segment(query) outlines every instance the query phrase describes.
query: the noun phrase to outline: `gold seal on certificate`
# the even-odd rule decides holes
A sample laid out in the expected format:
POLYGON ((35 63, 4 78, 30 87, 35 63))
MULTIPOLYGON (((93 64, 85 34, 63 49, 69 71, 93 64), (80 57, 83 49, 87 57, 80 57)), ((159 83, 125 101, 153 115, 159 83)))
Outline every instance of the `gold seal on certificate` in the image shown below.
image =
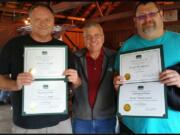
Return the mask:
POLYGON ((131 75, 128 73, 127 72, 124 76, 126 80, 130 80, 131 79, 131 75))
POLYGON ((131 108, 130 104, 125 104, 124 106, 124 110, 127 112, 131 110, 131 108))

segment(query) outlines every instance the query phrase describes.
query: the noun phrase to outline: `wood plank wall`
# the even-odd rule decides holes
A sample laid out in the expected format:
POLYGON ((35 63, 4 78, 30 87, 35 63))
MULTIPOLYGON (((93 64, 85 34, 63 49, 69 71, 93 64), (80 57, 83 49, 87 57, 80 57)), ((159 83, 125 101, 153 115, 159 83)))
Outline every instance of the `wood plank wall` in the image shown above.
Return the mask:
POLYGON ((82 30, 76 28, 76 29, 69 30, 62 34, 62 40, 69 46, 71 50, 76 51, 78 49, 80 49, 84 47, 83 34, 82 30))
POLYGON ((121 46, 125 40, 126 40, 134 33, 136 32, 133 30, 120 30, 118 31, 109 31, 105 32, 107 31, 104 32, 105 36, 105 43, 104 45, 109 48, 117 50, 120 46, 121 48, 121 46))

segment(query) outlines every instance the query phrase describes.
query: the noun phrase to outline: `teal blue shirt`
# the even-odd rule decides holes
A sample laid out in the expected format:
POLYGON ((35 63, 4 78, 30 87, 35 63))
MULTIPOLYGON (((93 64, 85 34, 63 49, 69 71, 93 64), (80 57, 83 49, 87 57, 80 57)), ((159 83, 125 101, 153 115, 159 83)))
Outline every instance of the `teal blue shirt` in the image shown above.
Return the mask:
MULTIPOLYGON (((152 40, 147 40, 142 38, 138 35, 133 36, 124 43, 123 47, 119 50, 117 55, 115 64, 115 68, 118 73, 119 70, 119 53, 125 52, 131 50, 155 46, 159 45, 163 45, 164 55, 164 60, 165 68, 177 64, 180 60, 180 34, 174 32, 166 31, 162 36, 156 39, 152 40)), ((135 133, 180 133, 180 111, 175 111, 169 108, 168 109, 168 118, 150 118, 130 117, 123 117, 122 119, 123 123, 135 133)))

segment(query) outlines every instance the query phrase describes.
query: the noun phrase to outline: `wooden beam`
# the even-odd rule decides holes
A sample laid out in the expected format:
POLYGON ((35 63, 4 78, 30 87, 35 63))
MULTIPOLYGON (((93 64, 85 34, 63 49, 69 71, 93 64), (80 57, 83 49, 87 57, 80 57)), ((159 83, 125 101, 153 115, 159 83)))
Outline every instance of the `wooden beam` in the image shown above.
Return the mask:
POLYGON ((86 18, 90 13, 96 6, 95 3, 92 3, 81 16, 81 17, 86 18))
POLYGON ((70 16, 66 16, 58 14, 57 15, 56 13, 55 18, 67 19, 79 21, 85 21, 85 18, 76 17, 70 16))
MULTIPOLYGON (((98 2, 96 0, 96 5, 98 9, 99 12, 97 13, 100 13, 101 16, 104 16, 102 12, 102 8, 101 10, 102 6, 100 7, 98 2)), ((103 4, 104 6, 104 3, 103 4)))
POLYGON ((98 2, 96 2, 96 5, 98 9, 91 17, 91 18, 95 18, 98 17, 99 14, 102 16, 100 17, 104 16, 103 13, 108 6, 109 4, 110 6, 111 2, 103 2, 100 7, 98 2))
POLYGON ((108 6, 106 11, 104 15, 106 16, 109 15, 110 12, 112 11, 113 7, 112 1, 108 6))
POLYGON ((105 16, 109 15, 116 7, 120 5, 120 2, 112 2, 114 3, 110 2, 112 3, 108 5, 108 8, 105 13, 105 16))
MULTIPOLYGON (((16 13, 28 15, 28 11, 20 9, 16 9, 8 8, 0 7, 0 11, 13 13, 17 14, 16 13)), ((79 21, 83 21, 86 19, 84 18, 70 16, 66 16, 58 14, 57 15, 56 13, 55 18, 67 19, 79 21)))
MULTIPOLYGON (((102 22, 114 20, 126 18, 133 16, 134 12, 135 11, 129 10, 131 11, 122 12, 106 16, 95 18, 97 19, 90 19, 85 21, 93 21, 101 23, 102 22)), ((178 3, 177 3, 174 5, 164 5, 160 7, 164 10, 167 10, 180 9, 180 2, 178 3)))
POLYGON ((13 12, 23 14, 28 14, 28 11, 20 9, 16 9, 3 7, 0 7, 0 11, 7 12, 15 13, 13 12))
POLYGON ((119 13, 106 16, 100 17, 96 19, 91 19, 86 21, 93 21, 101 23, 102 22, 114 20, 119 19, 125 18, 129 17, 133 15, 133 11, 126 11, 128 12, 123 12, 119 13))
POLYGON ((79 49, 79 48, 71 39, 70 37, 69 39, 69 37, 65 32, 64 35, 67 39, 72 45, 74 47, 77 49, 79 49))
POLYGON ((68 10, 75 8, 79 6, 84 6, 93 2, 59 2, 58 4, 54 5, 51 6, 54 12, 56 13, 68 10))

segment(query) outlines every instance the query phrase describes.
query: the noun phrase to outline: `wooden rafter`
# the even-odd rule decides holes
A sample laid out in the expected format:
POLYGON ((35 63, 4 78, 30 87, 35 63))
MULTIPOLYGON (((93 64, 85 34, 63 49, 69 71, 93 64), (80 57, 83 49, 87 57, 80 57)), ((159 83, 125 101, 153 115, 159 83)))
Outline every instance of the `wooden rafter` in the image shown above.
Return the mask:
POLYGON ((109 15, 109 14, 112 10, 113 9, 113 5, 112 2, 108 4, 110 5, 107 6, 107 9, 104 14, 105 16, 108 15, 109 15))
POLYGON ((81 5, 82 6, 84 6, 93 2, 59 2, 58 4, 52 5, 52 8, 55 13, 61 12, 64 11, 75 8, 81 5))
MULTIPOLYGON (((133 16, 134 12, 135 11, 130 10, 128 11, 122 12, 106 16, 95 18, 97 19, 90 19, 85 21, 95 21, 100 23, 105 21, 109 21, 119 19, 127 18, 133 16)), ((177 4, 177 3, 174 5, 163 5, 160 7, 164 10, 165 10, 180 9, 180 3, 177 4)))
POLYGON ((86 10, 81 16, 81 17, 86 18, 90 13, 96 6, 95 3, 94 3, 90 4, 90 5, 86 10))
POLYGON ((83 7, 81 5, 75 9, 74 10, 71 15, 72 16, 76 16, 81 9, 83 7))
POLYGON ((132 16, 133 15, 133 11, 126 11, 128 12, 123 12, 119 13, 106 16, 101 17, 94 19, 90 19, 86 21, 93 21, 101 23, 101 22, 113 20, 118 19, 120 19, 132 16))
MULTIPOLYGON (((27 10, 18 9, 14 9, 10 8, 0 7, 0 11, 12 13, 16 12, 14 13, 26 14, 27 16, 28 12, 27 10)), ((55 15, 56 18, 67 19, 80 21, 84 21, 84 18, 70 16, 66 16, 58 14, 55 15)))
POLYGON ((97 10, 99 11, 95 12, 98 14, 99 12, 100 16, 104 16, 102 12, 102 7, 104 6, 104 2, 103 4, 100 8, 100 6, 98 2, 96 2, 97 10))
POLYGON ((111 2, 102 2, 104 3, 100 6, 98 2, 96 2, 97 9, 95 13, 91 16, 91 18, 95 18, 96 17, 100 14, 100 16, 105 16, 103 14, 105 10, 108 6, 109 5, 111 5, 111 2))
POLYGON ((120 2, 114 2, 108 5, 108 9, 106 11, 104 15, 106 16, 110 14, 118 5, 119 7, 120 2))

